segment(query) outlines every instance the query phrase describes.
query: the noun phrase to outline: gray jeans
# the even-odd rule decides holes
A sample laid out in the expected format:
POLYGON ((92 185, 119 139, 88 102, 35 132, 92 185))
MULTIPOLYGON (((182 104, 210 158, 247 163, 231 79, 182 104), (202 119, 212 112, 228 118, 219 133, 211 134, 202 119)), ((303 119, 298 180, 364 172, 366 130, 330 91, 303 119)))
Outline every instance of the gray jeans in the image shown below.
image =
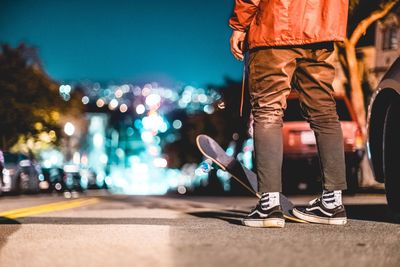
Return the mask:
POLYGON ((294 84, 298 92, 303 115, 309 123, 315 134, 322 173, 324 190, 346 190, 346 180, 343 135, 337 113, 332 84, 335 74, 335 70, 333 66, 325 61, 331 54, 333 50, 333 43, 321 43, 304 46, 273 47, 257 49, 250 51, 248 60, 249 88, 254 124, 254 138, 256 169, 258 180, 258 187, 260 192, 280 192, 282 188, 282 171, 283 149, 282 122, 283 113, 286 108, 286 99, 294 84))

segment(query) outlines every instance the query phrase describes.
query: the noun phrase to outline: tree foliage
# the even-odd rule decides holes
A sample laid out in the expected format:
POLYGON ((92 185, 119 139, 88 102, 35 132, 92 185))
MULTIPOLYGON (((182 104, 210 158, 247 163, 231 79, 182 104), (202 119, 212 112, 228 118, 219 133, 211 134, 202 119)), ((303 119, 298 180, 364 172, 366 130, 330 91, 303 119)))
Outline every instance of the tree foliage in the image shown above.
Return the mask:
POLYGON ((65 102, 59 95, 59 84, 53 80, 44 72, 35 49, 22 44, 14 48, 4 44, 0 48, 0 140, 1 149, 7 150, 19 140, 32 138, 36 140, 42 138, 44 132, 51 133, 51 142, 56 143, 61 130, 58 124, 60 116, 73 102, 76 107, 76 99, 69 103, 65 102))
POLYGON ((398 12, 399 0, 349 0, 349 21, 347 37, 343 45, 339 45, 339 58, 348 81, 349 89, 352 103, 358 116, 358 119, 363 129, 365 129, 366 123, 366 113, 365 111, 366 101, 365 93, 362 88, 362 79, 359 72, 356 54, 356 47, 361 38, 365 35, 370 26, 380 19, 384 18, 389 12, 398 12))

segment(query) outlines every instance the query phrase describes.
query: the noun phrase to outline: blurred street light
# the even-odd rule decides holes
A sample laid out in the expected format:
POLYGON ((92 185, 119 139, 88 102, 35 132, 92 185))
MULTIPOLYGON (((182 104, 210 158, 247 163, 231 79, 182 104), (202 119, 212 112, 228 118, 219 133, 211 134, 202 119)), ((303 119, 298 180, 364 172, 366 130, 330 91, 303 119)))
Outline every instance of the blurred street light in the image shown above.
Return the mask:
POLYGON ((71 136, 73 135, 75 131, 75 127, 71 122, 67 122, 64 127, 64 131, 66 135, 70 137, 71 136))
POLYGON ((66 161, 70 161, 72 157, 71 136, 72 137, 75 132, 75 127, 71 122, 67 122, 64 127, 64 131, 67 136, 67 146, 66 161))

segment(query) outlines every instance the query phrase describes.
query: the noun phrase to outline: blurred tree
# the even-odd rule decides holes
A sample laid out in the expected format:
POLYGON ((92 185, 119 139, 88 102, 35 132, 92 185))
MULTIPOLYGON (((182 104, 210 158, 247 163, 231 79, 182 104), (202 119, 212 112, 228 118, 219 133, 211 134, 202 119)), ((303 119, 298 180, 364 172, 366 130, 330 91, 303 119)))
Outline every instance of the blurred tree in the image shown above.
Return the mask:
POLYGON ((362 80, 360 76, 356 53, 356 46, 360 39, 366 32, 369 27, 378 20, 384 17, 397 6, 400 0, 350 0, 349 4, 349 19, 348 36, 345 40, 343 45, 341 45, 339 52, 339 58, 348 80, 351 100, 359 121, 364 131, 365 131, 366 121, 366 113, 363 89, 362 88, 362 80), (358 16, 357 14, 362 14, 362 16, 358 16))
POLYGON ((59 94, 59 84, 50 78, 43 70, 35 48, 29 47, 22 43, 14 49, 8 45, 1 45, 0 49, 0 149, 7 151, 18 142, 26 142, 30 139, 30 143, 38 141, 56 144, 61 133, 61 127, 58 125, 61 114, 67 111, 67 104, 69 112, 77 113, 81 110, 76 99, 72 98, 68 103, 61 98, 59 94))

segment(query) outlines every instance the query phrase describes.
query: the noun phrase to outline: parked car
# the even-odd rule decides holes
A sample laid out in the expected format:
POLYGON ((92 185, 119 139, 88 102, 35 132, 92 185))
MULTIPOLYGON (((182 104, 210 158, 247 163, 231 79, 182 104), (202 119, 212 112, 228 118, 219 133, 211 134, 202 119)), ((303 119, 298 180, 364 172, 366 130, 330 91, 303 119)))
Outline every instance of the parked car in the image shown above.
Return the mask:
MULTIPOLYGON (((285 112, 283 129, 284 143, 284 178, 288 176, 287 181, 292 183, 291 179, 301 179, 295 182, 302 184, 306 184, 313 181, 300 180, 303 179, 309 179, 314 176, 321 177, 321 173, 317 153, 317 148, 315 136, 309 125, 302 116, 299 101, 299 95, 294 92, 289 95, 287 102, 288 107, 285 112)), ((350 102, 344 94, 336 94, 335 97, 340 123, 343 131, 344 139, 344 145, 346 164, 346 173, 349 192, 354 192, 358 187, 358 176, 360 163, 365 151, 365 141, 359 124, 350 102)))
POLYGON ((5 193, 17 193, 18 189, 17 188, 17 175, 19 167, 19 163, 21 159, 26 159, 26 157, 22 155, 18 155, 14 154, 4 153, 4 167, 2 171, 2 185, 3 183, 2 191, 5 193))
POLYGON ((40 168, 34 161, 30 159, 25 155, 18 153, 4 153, 4 168, 2 171, 2 191, 8 193, 12 193, 16 194, 23 193, 35 193, 39 192, 39 186, 41 175, 40 168))
POLYGON ((400 220, 400 162, 399 158, 400 148, 400 58, 398 58, 385 75, 379 84, 377 89, 370 102, 368 116, 368 140, 367 144, 370 161, 375 177, 378 182, 384 182, 387 200, 390 208, 397 216, 400 220))
POLYGON ((68 164, 63 166, 64 175, 63 180, 65 185, 65 189, 68 191, 73 192, 79 191, 80 192, 84 191, 84 189, 86 189, 85 185, 88 181, 83 181, 80 172, 80 167, 76 165, 68 164))
POLYGON ((80 174, 82 178, 82 186, 86 188, 87 189, 98 189, 102 188, 98 185, 97 176, 96 172, 91 168, 81 168, 80 173, 80 174))
POLYGON ((33 160, 29 159, 24 159, 26 160, 21 160, 19 163, 19 169, 17 177, 18 193, 39 193, 40 191, 40 183, 41 183, 43 179, 43 175, 41 172, 40 166, 33 160))
POLYGON ((52 192, 63 192, 65 189, 64 176, 64 172, 62 168, 54 167, 50 167, 52 168, 42 168, 42 172, 44 177, 44 181, 48 183, 48 187, 46 188, 40 188, 43 190, 51 193, 52 192))

